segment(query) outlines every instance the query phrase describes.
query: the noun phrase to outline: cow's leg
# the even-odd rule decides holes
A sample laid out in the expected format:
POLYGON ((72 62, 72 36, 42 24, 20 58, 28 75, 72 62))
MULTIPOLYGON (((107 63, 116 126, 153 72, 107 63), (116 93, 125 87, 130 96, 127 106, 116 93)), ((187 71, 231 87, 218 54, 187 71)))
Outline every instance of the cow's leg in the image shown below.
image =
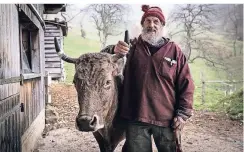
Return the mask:
POLYGON ((106 152, 105 142, 104 139, 101 134, 97 131, 95 132, 93 132, 93 134, 95 138, 98 143, 100 150, 100 152, 106 152))
POLYGON ((110 142, 112 149, 113 152, 117 146, 125 137, 125 130, 123 129, 113 129, 112 133, 111 134, 111 138, 110 142))
POLYGON ((119 143, 116 143, 116 145, 112 144, 114 143, 110 141, 112 141, 110 136, 112 135, 110 134, 106 135, 108 134, 102 136, 100 132, 96 131, 97 132, 93 132, 93 134, 98 143, 100 150, 100 152, 113 152, 117 145, 119 143))

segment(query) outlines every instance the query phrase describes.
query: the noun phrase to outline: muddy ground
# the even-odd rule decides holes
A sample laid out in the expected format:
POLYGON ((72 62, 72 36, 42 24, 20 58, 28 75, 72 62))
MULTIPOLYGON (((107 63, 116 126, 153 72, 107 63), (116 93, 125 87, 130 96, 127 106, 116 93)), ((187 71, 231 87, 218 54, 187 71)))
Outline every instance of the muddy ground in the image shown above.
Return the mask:
MULTIPOLYGON (((40 138, 36 146, 35 152, 99 152, 98 144, 92 134, 93 133, 80 132, 75 129, 75 125, 74 121, 78 111, 78 104, 75 90, 73 85, 61 84, 56 83, 51 85, 52 104, 56 109, 59 116, 58 122, 55 126, 54 130, 47 132, 46 135, 40 138)), ((194 115, 188 122, 184 129, 182 137, 182 143, 184 152, 243 152, 243 125, 241 122, 229 120, 224 114, 220 113, 216 113, 204 111, 195 111, 194 115)), ((116 148, 116 152, 120 152, 124 141, 116 148)), ((155 146, 154 147, 154 151, 156 151, 155 146)))

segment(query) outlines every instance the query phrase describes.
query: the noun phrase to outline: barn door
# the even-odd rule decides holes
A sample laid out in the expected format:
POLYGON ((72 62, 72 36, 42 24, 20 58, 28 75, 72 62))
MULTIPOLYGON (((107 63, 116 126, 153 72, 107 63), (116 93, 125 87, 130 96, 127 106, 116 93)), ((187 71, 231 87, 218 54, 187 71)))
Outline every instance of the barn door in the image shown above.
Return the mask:
POLYGON ((0 31, 0 152, 21 152, 21 130, 20 109, 21 111, 20 104, 20 68, 19 34, 19 29, 17 21, 18 21, 18 11, 15 5, 11 4, 5 4, 7 5, 0 4, 0 26, 1 24, 0 31))
POLYGON ((20 152, 21 150, 21 129, 20 112, 21 108, 20 101, 19 82, 20 78, 18 77, 11 77, 13 78, 1 79, 0 80, 0 92, 1 96, 0 97, 0 152, 20 152))

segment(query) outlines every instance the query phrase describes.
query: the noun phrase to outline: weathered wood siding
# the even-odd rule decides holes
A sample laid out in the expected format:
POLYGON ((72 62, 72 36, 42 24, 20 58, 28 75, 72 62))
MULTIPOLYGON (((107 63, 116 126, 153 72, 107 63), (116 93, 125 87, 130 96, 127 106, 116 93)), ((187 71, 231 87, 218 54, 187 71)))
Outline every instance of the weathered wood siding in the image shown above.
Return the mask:
POLYGON ((44 107, 44 101, 40 101, 42 93, 41 92, 41 86, 44 84, 41 84, 40 78, 35 78, 24 82, 23 86, 21 88, 20 94, 21 98, 21 102, 24 103, 24 111, 21 115, 22 119, 22 128, 21 133, 23 134, 28 128, 38 115, 44 107))
POLYGON ((45 5, 37 4, 33 4, 36 9, 41 16, 43 14, 44 6, 45 5))
MULTIPOLYGON (((18 5, 12 4, 0 4, 0 81, 5 80, 9 78, 18 77, 22 74, 20 61, 21 63, 20 46, 23 44, 20 44, 19 17, 19 10, 23 11, 38 29, 38 39, 33 40, 37 43, 35 47, 36 51, 34 59, 40 63, 34 67, 33 71, 40 75, 42 75, 37 78, 23 80, 23 85, 20 86, 20 82, 10 83, 4 84, 0 84, 0 152, 21 152, 21 137, 29 127, 35 119, 40 112, 44 109, 45 102, 44 95, 44 68, 45 64, 44 43, 44 32, 39 21, 27 5, 22 4, 18 5), (24 105, 24 112, 20 112, 20 105, 22 102, 24 105)), ((36 5, 38 11, 43 13, 43 5, 36 5)))
POLYGON ((49 72, 49 74, 53 79, 57 79, 64 80, 65 78, 64 66, 63 62, 58 56, 55 50, 54 41, 54 37, 59 37, 62 50, 63 50, 63 36, 61 28, 59 26, 52 24, 50 24, 46 23, 45 38, 45 70, 49 72))
MULTIPOLYGON (((20 130, 21 130, 20 115, 20 82, 14 83, 4 84, 0 85, 0 152, 16 152, 20 151, 21 144, 20 139, 21 135, 20 130)), ((18 11, 15 5, 5 5, 1 4, 0 7, 0 79, 5 79, 20 76, 20 72, 19 37, 18 12, 18 11)))
MULTIPOLYGON (((22 143, 22 150, 27 151, 31 151, 34 145, 36 138, 31 135, 32 134, 28 135, 31 131, 29 130, 31 127, 34 132, 40 132, 40 129, 44 128, 43 127, 39 127, 45 125, 44 123, 37 126, 33 125, 33 123, 40 113, 45 107, 45 99, 44 94, 45 96, 44 83, 44 74, 45 76, 44 68, 45 62, 44 53, 44 31, 39 21, 27 5, 20 5, 20 7, 35 25, 38 28, 37 37, 34 38, 32 42, 34 44, 32 52, 32 59, 35 64, 32 64, 32 70, 36 75, 41 74, 39 77, 35 78, 31 78, 25 79, 20 89, 20 100, 24 105, 24 112, 21 113, 21 122, 22 126, 21 131, 22 135, 21 139, 22 143), (37 129, 36 131, 34 130, 37 129)), ((44 11, 39 9, 43 8, 41 5, 37 8, 36 4, 35 6, 39 12, 40 16, 44 15, 41 13, 44 11)), ((27 76, 29 75, 27 74, 23 74, 27 76)), ((39 120, 37 121, 41 121, 43 120, 39 120)))
MULTIPOLYGON (((40 22, 36 16, 26 4, 19 4, 18 6, 28 17, 35 25, 37 27, 40 29, 42 29, 40 22)), ((37 9, 42 13, 38 13, 42 16, 43 13, 41 12, 44 12, 38 9, 41 9, 41 8, 44 9, 44 7, 37 7, 39 8, 37 9)))

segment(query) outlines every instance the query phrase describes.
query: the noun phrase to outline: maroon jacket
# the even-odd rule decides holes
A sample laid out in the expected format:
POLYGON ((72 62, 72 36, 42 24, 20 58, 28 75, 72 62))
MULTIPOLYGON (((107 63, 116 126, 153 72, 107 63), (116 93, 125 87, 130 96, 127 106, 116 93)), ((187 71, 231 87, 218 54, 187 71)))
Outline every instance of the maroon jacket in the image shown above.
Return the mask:
POLYGON ((132 121, 139 121, 156 125, 166 127, 170 126, 174 116, 179 115, 185 120, 192 115, 194 86, 189 67, 186 58, 178 46, 173 42, 168 41, 155 53, 151 55, 145 42, 144 43, 140 36, 132 47, 128 56, 124 74, 124 84, 122 100, 119 109, 120 116, 132 121))

